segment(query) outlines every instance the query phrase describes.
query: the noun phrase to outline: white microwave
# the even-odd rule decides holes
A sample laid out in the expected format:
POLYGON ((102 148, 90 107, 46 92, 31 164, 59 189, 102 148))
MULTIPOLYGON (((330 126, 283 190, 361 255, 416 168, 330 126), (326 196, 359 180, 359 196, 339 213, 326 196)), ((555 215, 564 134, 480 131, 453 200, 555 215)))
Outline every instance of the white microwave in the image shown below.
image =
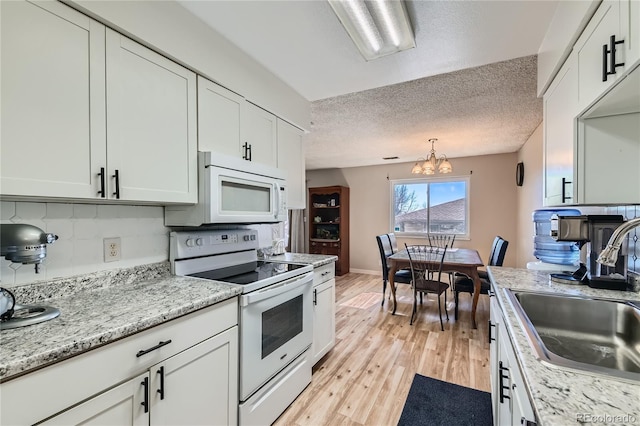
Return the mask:
POLYGON ((199 191, 198 204, 186 206, 173 205, 165 207, 165 226, 198 226, 206 224, 231 223, 269 223, 286 221, 287 212, 287 191, 284 171, 275 168, 212 152, 198 152, 198 171, 199 191))

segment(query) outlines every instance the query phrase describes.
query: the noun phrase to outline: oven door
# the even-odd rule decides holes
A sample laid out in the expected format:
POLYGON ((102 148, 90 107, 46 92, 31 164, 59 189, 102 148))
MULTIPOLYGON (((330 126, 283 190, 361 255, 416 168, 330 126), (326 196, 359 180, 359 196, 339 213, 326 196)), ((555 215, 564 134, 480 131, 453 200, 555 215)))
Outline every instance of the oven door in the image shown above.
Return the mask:
POLYGON ((305 274, 241 296, 240 300, 241 310, 240 379, 240 400, 244 401, 312 344, 312 293, 313 271, 305 274))

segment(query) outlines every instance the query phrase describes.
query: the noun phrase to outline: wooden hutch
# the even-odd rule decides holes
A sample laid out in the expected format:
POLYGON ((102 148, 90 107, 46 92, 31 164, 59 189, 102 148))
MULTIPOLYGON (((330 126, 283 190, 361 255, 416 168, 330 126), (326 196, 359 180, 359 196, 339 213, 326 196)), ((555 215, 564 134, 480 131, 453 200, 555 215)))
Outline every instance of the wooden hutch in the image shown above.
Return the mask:
POLYGON ((313 254, 335 255, 339 258, 336 264, 336 275, 342 275, 349 272, 349 188, 341 186, 320 187, 309 188, 309 252, 313 254))

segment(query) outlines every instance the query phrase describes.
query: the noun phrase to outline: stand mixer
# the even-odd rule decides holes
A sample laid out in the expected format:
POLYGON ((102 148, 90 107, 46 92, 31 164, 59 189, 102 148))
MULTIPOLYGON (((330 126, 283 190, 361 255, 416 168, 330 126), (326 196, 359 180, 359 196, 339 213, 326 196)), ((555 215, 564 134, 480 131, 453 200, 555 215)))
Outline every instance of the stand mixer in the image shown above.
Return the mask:
MULTIPOLYGON (((46 257, 47 244, 53 244, 59 237, 51 233, 46 233, 36 226, 25 224, 0 224, 0 254, 13 263, 35 264, 35 273, 39 273, 39 266, 46 257)), ((17 304, 14 294, 6 288, 0 287, 0 329, 14 328, 33 324, 57 317, 61 313, 55 308, 46 306, 28 305, 17 304)))

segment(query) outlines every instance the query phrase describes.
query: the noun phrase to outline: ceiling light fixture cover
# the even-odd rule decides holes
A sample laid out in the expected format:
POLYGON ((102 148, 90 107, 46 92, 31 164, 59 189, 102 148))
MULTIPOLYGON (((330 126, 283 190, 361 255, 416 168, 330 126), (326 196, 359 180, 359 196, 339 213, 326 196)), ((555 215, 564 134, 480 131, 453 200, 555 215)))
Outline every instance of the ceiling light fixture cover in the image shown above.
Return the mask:
POLYGON ((327 0, 349 35, 365 59, 368 61, 397 52, 415 47, 415 40, 404 2, 400 0, 327 0))
POLYGON ((452 166, 444 154, 438 158, 435 153, 434 144, 438 139, 433 138, 428 140, 432 144, 431 150, 426 160, 422 158, 418 159, 411 171, 412 174, 419 174, 432 175, 436 173, 436 169, 439 173, 444 174, 450 173, 453 171, 452 166), (421 165, 420 162, 424 162, 421 165))

